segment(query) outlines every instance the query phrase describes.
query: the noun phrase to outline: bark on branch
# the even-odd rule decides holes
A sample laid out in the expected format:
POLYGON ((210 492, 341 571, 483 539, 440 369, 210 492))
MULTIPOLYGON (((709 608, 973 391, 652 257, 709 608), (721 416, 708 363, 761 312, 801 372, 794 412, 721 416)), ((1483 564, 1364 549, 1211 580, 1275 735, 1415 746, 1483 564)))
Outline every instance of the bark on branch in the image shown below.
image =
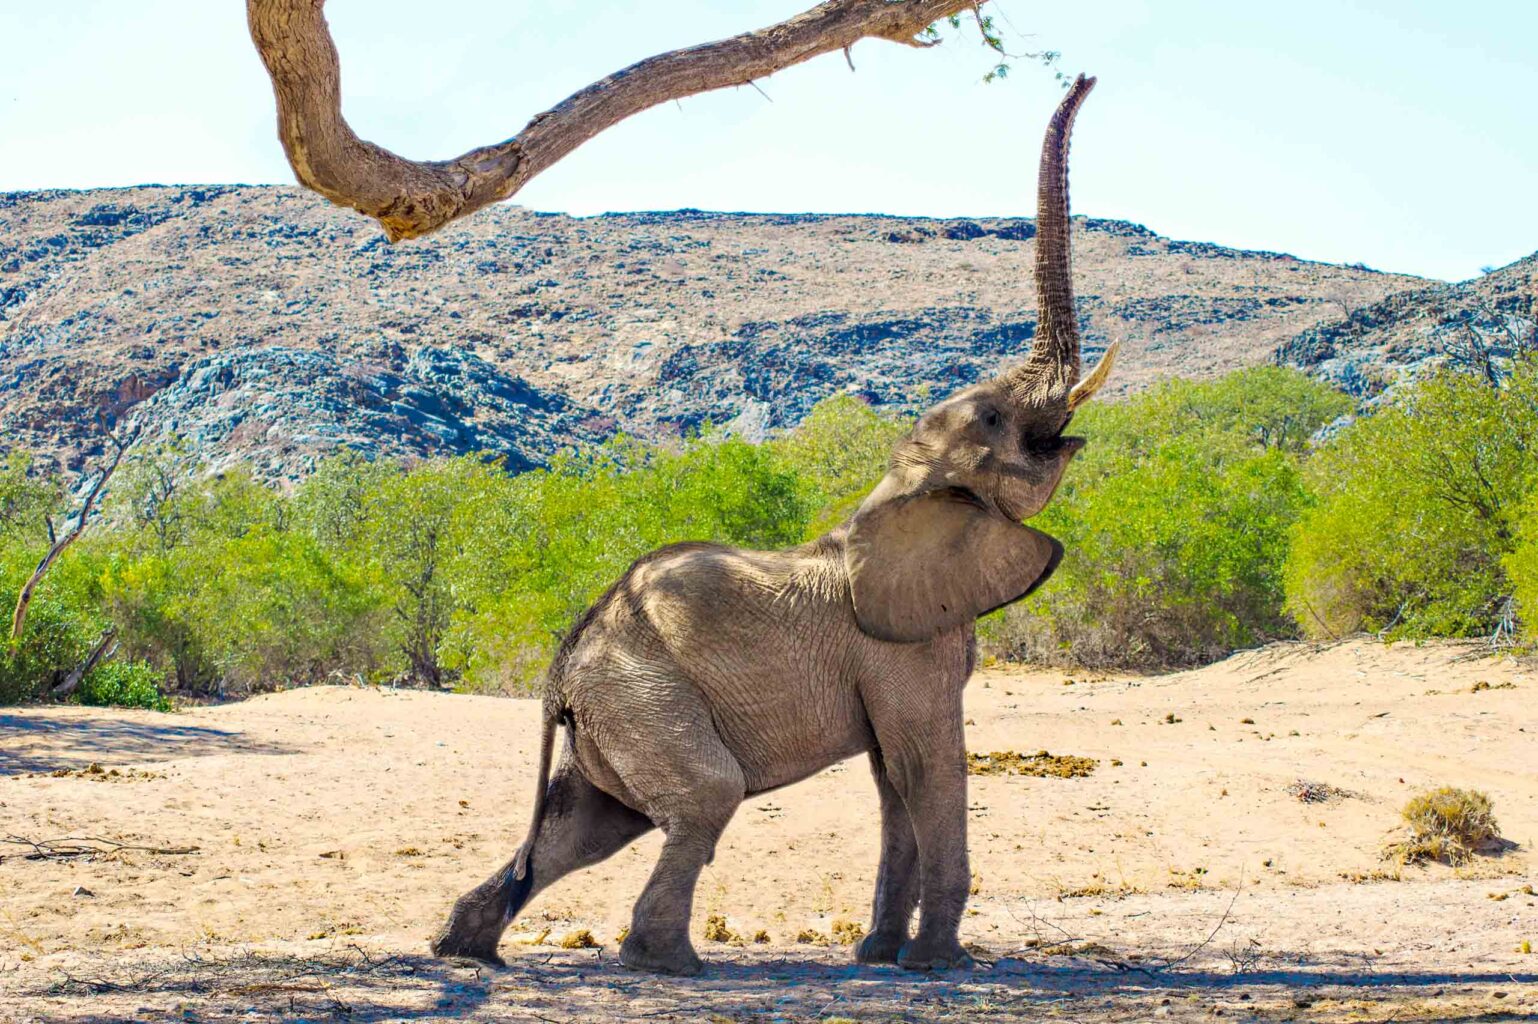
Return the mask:
POLYGON ((73 694, 85 677, 102 661, 111 657, 117 649, 115 626, 109 626, 102 634, 97 644, 88 655, 86 659, 74 668, 59 685, 49 693, 53 699, 62 700, 73 694))
POLYGON ((120 464, 133 438, 121 439, 114 435, 108 435, 116 450, 113 459, 87 494, 74 520, 74 526, 61 537, 56 536, 51 519, 48 524, 51 545, 19 593, 13 615, 11 638, 14 642, 21 640, 28 611, 35 589, 54 562, 83 533, 95 505, 106 484, 120 464))
POLYGON ((251 36, 274 83, 280 139, 299 182, 333 201, 379 220, 391 242, 421 236, 487 205, 510 197, 535 176, 602 131, 654 105, 721 88, 744 84, 825 53, 845 50, 863 38, 878 38, 914 46, 932 45, 921 33, 934 22, 977 7, 977 0, 829 0, 769 28, 651 57, 590 85, 533 119, 516 136, 445 161, 414 161, 357 137, 341 113, 340 61, 323 14, 324 0, 246 0, 251 36))

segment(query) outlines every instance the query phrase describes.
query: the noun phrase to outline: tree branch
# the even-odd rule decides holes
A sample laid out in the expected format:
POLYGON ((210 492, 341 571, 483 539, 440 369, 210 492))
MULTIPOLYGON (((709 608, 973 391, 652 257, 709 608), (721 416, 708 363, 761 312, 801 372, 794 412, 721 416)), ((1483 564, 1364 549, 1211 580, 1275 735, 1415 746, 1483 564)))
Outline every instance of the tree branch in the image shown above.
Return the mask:
POLYGON ((976 0, 829 0, 769 28, 651 57, 590 85, 531 120, 517 136, 446 161, 412 161, 356 136, 341 113, 340 61, 323 14, 324 0, 247 0, 248 27, 271 77, 277 105, 279 137, 299 182, 339 205, 349 206, 379 221, 391 242, 424 235, 458 218, 511 195, 593 136, 637 113, 664 102, 753 81, 825 53, 845 50, 863 38, 877 38, 920 47, 934 44, 919 35, 934 22, 976 7, 976 0))
POLYGON ((85 677, 103 660, 111 657, 117 648, 115 626, 109 626, 102 634, 97 644, 82 663, 76 666, 60 684, 51 691, 50 696, 55 699, 61 700, 70 696, 78 687, 85 677))
POLYGON ((113 459, 86 496, 76 517, 74 526, 61 537, 55 537, 52 521, 48 521, 51 546, 19 593, 13 615, 11 639, 18 642, 22 636, 27 614, 34 591, 47 571, 58 557, 83 533, 92 510, 106 484, 120 464, 132 439, 125 441, 114 435, 108 437, 116 450, 113 459))

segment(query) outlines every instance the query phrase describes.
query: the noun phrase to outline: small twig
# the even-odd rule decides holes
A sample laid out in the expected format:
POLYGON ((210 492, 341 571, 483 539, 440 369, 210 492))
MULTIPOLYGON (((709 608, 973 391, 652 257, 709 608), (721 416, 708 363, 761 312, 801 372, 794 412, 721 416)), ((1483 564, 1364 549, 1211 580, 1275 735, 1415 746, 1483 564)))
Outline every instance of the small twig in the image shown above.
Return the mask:
POLYGON ((1238 885, 1223 914, 1208 936, 1184 955, 1174 960, 1167 962, 1154 969, 1160 971, 1166 971, 1186 962, 1196 955, 1209 945, 1229 919, 1232 910, 1243 889, 1244 882, 1242 874, 1238 885))
POLYGON ((0 839, 0 843, 32 847, 32 852, 19 855, 26 860, 67 859, 79 857, 109 856, 124 852, 140 852, 155 855, 186 855, 200 852, 199 846, 174 847, 155 847, 121 843, 117 841, 98 837, 73 837, 36 841, 12 834, 0 839), (101 844, 97 846, 82 845, 91 843, 101 844))

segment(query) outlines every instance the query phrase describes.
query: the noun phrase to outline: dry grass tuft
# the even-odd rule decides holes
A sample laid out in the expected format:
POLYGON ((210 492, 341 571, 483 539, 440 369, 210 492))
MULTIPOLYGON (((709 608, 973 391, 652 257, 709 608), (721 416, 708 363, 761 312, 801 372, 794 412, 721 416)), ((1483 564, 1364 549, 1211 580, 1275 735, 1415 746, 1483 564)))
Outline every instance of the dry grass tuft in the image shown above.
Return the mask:
POLYGON ((557 944, 561 949, 580 949, 599 948, 600 944, 588 929, 580 929, 570 932, 562 937, 557 944))
POLYGON ((1121 884, 1113 886, 1100 882, 1094 882, 1075 888, 1062 888, 1053 897, 1060 902, 1068 899, 1085 898, 1104 898, 1120 900, 1130 895, 1141 895, 1146 891, 1136 886, 1121 884))
POLYGON ((1072 755, 1053 755, 1042 749, 1032 756, 1010 751, 997 751, 985 754, 968 753, 968 775, 1014 775, 1047 778, 1067 778, 1084 777, 1092 774, 1099 762, 1092 758, 1072 755))
POLYGON ((808 928, 800 930, 795 939, 796 943, 801 944, 824 946, 830 945, 831 941, 828 936, 814 929, 808 928))
POLYGON ((1478 791, 1444 787, 1415 796, 1407 803, 1401 813, 1407 827, 1407 838, 1389 843, 1383 848, 1383 857, 1402 865, 1435 861, 1453 865, 1465 864, 1481 849, 1500 842, 1499 829, 1492 812, 1492 805, 1488 796, 1478 791))
POLYGON ((724 915, 716 913, 708 915, 704 926, 703 937, 708 941, 741 945, 743 941, 741 937, 728 926, 727 921, 724 915))
POLYGON ((832 922, 831 929, 831 937, 833 941, 840 944, 851 945, 859 942, 865 935, 865 929, 861 923, 841 918, 832 922))

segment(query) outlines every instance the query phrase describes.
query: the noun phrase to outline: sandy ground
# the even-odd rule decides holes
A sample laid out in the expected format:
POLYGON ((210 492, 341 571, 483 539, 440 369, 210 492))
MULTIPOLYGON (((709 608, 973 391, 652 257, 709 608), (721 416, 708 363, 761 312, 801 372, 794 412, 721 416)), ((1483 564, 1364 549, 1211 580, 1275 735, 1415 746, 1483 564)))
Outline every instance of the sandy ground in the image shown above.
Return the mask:
POLYGON ((1279 645, 1194 672, 1141 679, 990 668, 968 690, 969 748, 1088 755, 1100 764, 1082 778, 974 777, 971 792, 971 846, 977 886, 962 933, 993 959, 979 971, 932 977, 852 965, 847 946, 797 943, 801 930, 829 933, 836 920, 864 921, 876 864, 877 826, 873 788, 862 760, 744 804, 700 886, 694 933, 715 913, 742 935, 768 931, 768 945, 696 942, 710 966, 698 980, 657 979, 618 967, 615 938, 659 848, 656 835, 545 893, 510 930, 504 970, 428 958, 424 945, 456 895, 485 876, 520 840, 531 798, 537 710, 533 701, 322 687, 168 715, 72 708, 0 711, 0 837, 40 841, 94 836, 129 848, 89 857, 27 859, 32 846, 0 842, 0 1021, 227 1020, 906 1020, 1538 1020, 1538 956, 1519 952, 1538 937, 1530 853, 1538 831, 1538 670, 1452 645, 1390 647, 1355 640, 1326 649, 1279 645), (1444 783, 1485 789, 1513 850, 1468 866, 1394 869, 1377 856, 1403 802, 1418 789, 1444 783), (1298 778, 1330 784, 1350 795, 1307 805, 1285 791, 1298 778), (563 950, 552 943, 588 928, 602 948, 563 950))

